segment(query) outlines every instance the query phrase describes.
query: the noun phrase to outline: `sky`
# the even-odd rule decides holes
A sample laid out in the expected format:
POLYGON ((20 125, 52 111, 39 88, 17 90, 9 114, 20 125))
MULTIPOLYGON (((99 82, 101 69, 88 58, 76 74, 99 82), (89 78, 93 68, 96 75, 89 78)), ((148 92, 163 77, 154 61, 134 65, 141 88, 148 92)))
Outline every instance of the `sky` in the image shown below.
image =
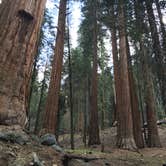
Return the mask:
MULTIPOLYGON (((69 16, 71 17, 70 22, 71 20, 70 25, 70 30, 71 40, 72 48, 78 47, 77 46, 77 44, 78 34, 77 34, 81 20, 81 11, 80 6, 81 6, 79 2, 74 2, 72 6, 70 6, 71 10, 70 8, 71 15, 69 16)), ((47 0, 47 2, 46 7, 50 9, 54 9, 54 5, 53 1, 55 0, 47 0)), ((163 22, 166 26, 166 12, 163 12, 164 16, 163 14, 163 22)), ((109 45, 110 44, 108 40, 107 39, 106 44, 108 49, 110 52, 109 45)), ((59 0, 57 0, 57 7, 59 4, 59 0)), ((55 20, 56 22, 57 21, 57 16, 56 14, 55 20)), ((58 13, 58 9, 56 8, 57 13, 58 13)), ((57 23, 55 22, 55 23, 56 25, 57 23)), ((55 16, 55 13, 54 14, 55 16)))
MULTIPOLYGON (((70 16, 70 28, 71 44, 72 48, 73 48, 77 47, 78 41, 77 43, 78 38, 78 34, 77 34, 79 27, 79 26, 81 22, 81 6, 80 2, 76 2, 75 0, 71 6, 70 4, 70 9, 69 13, 71 13, 70 16)), ((55 17, 55 23, 57 26, 57 17, 58 11, 57 7, 54 11, 54 2, 52 2, 56 0, 47 0, 47 2, 46 7, 50 9, 53 9, 54 13, 53 14, 55 17), (56 13, 55 11, 56 9, 56 13)), ((111 46, 110 39, 105 39, 105 46, 108 53, 108 55, 110 55, 111 57, 111 46)), ((166 26, 166 12, 163 12, 164 16, 163 17, 163 22, 166 26)), ((112 57, 110 59, 109 65, 110 64, 109 66, 112 66, 112 57)), ((57 6, 59 6, 59 0, 57 0, 57 6)), ((108 35, 110 36, 110 32, 108 35)))
MULTIPOLYGON (((70 16, 71 17, 70 22, 70 30, 71 40, 72 48, 78 47, 77 46, 77 42, 78 36, 77 31, 78 31, 81 20, 81 15, 80 2, 74 2, 72 6, 71 4, 70 7, 69 13, 71 13, 70 16)), ((47 0, 46 6, 47 8, 52 10, 56 10, 54 14, 55 18, 55 24, 57 24, 57 19, 58 9, 54 7, 54 3, 53 0, 47 0)), ((57 1, 56 5, 59 6, 59 0, 57 0, 57 1)))

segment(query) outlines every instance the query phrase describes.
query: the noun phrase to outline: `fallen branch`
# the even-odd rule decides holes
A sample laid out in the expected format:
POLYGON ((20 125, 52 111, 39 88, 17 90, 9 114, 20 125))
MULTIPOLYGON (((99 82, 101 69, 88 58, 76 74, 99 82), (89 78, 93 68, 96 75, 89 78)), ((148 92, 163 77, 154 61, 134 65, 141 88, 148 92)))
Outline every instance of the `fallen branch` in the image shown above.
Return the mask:
POLYGON ((63 161, 64 163, 68 163, 69 160, 76 159, 82 160, 86 162, 89 162, 95 160, 103 159, 105 158, 93 157, 89 157, 77 155, 65 154, 63 157, 63 161))

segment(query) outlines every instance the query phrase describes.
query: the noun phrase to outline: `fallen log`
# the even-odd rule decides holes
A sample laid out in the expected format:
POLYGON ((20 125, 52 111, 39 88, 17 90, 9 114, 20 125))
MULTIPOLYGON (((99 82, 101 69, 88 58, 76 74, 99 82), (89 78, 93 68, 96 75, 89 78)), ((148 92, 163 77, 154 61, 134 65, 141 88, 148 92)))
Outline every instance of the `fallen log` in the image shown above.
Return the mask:
POLYGON ((88 162, 101 159, 105 159, 104 158, 94 157, 85 156, 77 155, 69 154, 65 154, 63 157, 62 161, 64 166, 67 166, 69 161, 73 159, 82 160, 85 162, 88 162))

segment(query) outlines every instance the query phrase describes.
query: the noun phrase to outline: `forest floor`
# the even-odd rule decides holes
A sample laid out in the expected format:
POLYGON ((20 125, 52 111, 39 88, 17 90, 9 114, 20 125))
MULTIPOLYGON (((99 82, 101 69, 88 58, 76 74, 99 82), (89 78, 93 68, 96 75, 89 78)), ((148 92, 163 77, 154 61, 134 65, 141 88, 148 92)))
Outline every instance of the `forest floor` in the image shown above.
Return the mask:
MULTIPOLYGON (((91 164, 89 165, 96 166, 102 166, 106 165, 115 166, 165 166, 166 162, 166 125, 164 124, 158 126, 160 138, 162 144, 162 148, 147 148, 141 149, 137 152, 134 152, 126 150, 122 150, 116 149, 115 145, 116 137, 116 127, 114 127, 101 131, 100 135, 102 144, 102 146, 94 146, 90 148, 85 148, 82 140, 82 136, 80 134, 76 134, 75 137, 75 149, 77 150, 66 150, 72 154, 77 154, 81 155, 94 157, 95 156, 102 159, 91 162, 91 164), (104 153, 100 151, 103 150, 103 145, 104 147, 104 153)), ((59 141, 62 146, 63 144, 63 148, 68 149, 70 148, 70 138, 68 134, 67 134, 60 136, 59 141)))
MULTIPOLYGON (((64 152, 62 153, 56 151, 51 147, 42 145, 37 141, 37 137, 31 135, 27 135, 29 140, 27 144, 19 144, 14 142, 0 141, 0 166, 164 166, 166 163, 166 125, 159 125, 159 132, 163 148, 146 148, 142 149, 137 152, 116 149, 114 145, 116 136, 116 129, 115 127, 104 130, 101 133, 101 140, 104 147, 104 152, 101 152, 101 148, 103 151, 103 146, 94 146, 89 148, 87 147, 85 148, 82 142, 82 137, 79 133, 75 135, 75 150, 70 150, 70 134, 65 134, 59 137, 60 145, 63 145, 64 152)), ((12 128, 13 133, 20 133, 24 135, 27 133, 21 133, 20 128, 12 128)), ((9 130, 8 127, 4 127, 6 131, 9 130)), ((0 128, 0 134, 1 132, 1 127, 0 128)))

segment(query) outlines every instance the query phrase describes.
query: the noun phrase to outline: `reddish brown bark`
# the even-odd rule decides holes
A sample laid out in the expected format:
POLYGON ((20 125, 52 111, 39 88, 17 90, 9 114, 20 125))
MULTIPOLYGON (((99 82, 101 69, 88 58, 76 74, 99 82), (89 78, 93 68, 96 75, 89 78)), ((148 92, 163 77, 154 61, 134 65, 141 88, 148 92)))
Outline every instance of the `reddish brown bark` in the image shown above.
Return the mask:
MULTIPOLYGON (((156 5, 157 9, 160 22, 160 26, 162 34, 162 55, 165 57, 163 57, 164 59, 163 64, 166 66, 166 33, 165 26, 162 19, 163 18, 160 7, 159 2, 159 0, 155 0, 156 5)), ((166 114, 166 67, 164 69, 163 77, 162 75, 163 81, 162 85, 161 90, 162 88, 161 92, 163 103, 163 104, 165 111, 166 114)))
MULTIPOLYGON (((116 30, 117 28, 115 24, 115 20, 114 9, 112 5, 111 7, 111 14, 110 12, 111 20, 110 28, 111 32, 112 49, 113 59, 114 73, 114 77, 115 93, 115 105, 114 120, 117 120, 118 122, 120 111, 120 103, 121 95, 120 74, 120 64, 118 56, 117 41, 116 30)), ((116 133, 120 133, 119 131, 116 133)), ((118 127, 117 129, 119 129, 118 127)), ((117 137, 119 137, 118 135, 117 137)))
POLYGON ((120 1, 119 10, 119 34, 120 41, 119 45, 120 49, 119 55, 120 53, 120 78, 121 82, 120 87, 121 85, 121 90, 120 107, 118 113, 118 119, 117 142, 117 146, 120 148, 134 150, 132 149, 136 149, 136 147, 133 135, 132 118, 131 108, 130 91, 129 77, 128 68, 128 64, 126 39, 125 24, 124 9, 124 5, 123 1, 120 1))
POLYGON ((91 103, 90 110, 90 114, 89 131, 89 138, 88 145, 100 144, 99 129, 98 118, 98 114, 97 97, 97 67, 98 69, 97 64, 97 27, 96 4, 94 4, 93 11, 94 20, 93 27, 94 27, 93 32, 93 61, 92 78, 92 91, 90 105, 91 103))
POLYGON ((47 133, 48 132, 55 134, 57 129, 58 121, 57 122, 58 110, 59 95, 60 89, 61 75, 63 59, 64 47, 64 39, 65 29, 66 11, 66 6, 67 0, 61 0, 60 3, 58 21, 58 27, 57 32, 56 43, 53 61, 52 66, 51 77, 48 94, 46 103, 45 114, 44 129, 45 127, 47 133))
POLYGON ((19 124, 24 125, 26 118, 26 108, 27 102, 28 84, 30 79, 32 67, 33 60, 35 52, 38 35, 44 13, 44 9, 46 0, 41 0, 33 1, 30 6, 30 2, 25 0, 19 0, 15 1, 11 0, 7 0, 2 2, 0 6, 0 32, 1 30, 0 39, 0 123, 11 124, 19 124))
POLYGON ((68 63, 69 75, 69 93, 70 109, 70 127, 71 133, 70 135, 71 149, 74 149, 74 121, 73 106, 73 91, 72 76, 72 69, 71 58, 71 54, 70 39, 70 27, 69 29, 70 23, 69 18, 67 19, 68 29, 67 31, 68 35, 67 33, 68 37, 67 41, 68 49, 68 57, 69 65, 68 63))
POLYGON ((145 82, 145 86, 146 90, 145 97, 146 108, 147 120, 148 138, 148 146, 151 147, 161 147, 160 139, 158 133, 157 124, 156 113, 156 106, 154 94, 153 89, 153 81, 151 77, 150 69, 147 62, 147 52, 146 48, 142 45, 141 46, 142 51, 143 49, 142 56, 143 54, 142 60, 144 63, 142 64, 143 72, 145 74, 143 74, 145 82))
POLYGON ((135 81, 133 77, 132 71, 129 71, 130 88, 131 102, 132 113, 133 123, 133 129, 134 139, 138 148, 143 148, 144 146, 143 136, 142 134, 141 117, 139 109, 138 96, 137 98, 136 88, 135 81))
MULTIPOLYGON (((155 69, 157 73, 158 79, 160 86, 161 93, 163 101, 163 105, 165 106, 166 98, 166 71, 165 67, 166 63, 165 64, 166 56, 165 52, 166 47, 165 38, 165 34, 163 30, 165 30, 165 28, 161 26, 162 28, 163 46, 163 50, 160 43, 158 32, 157 30, 157 26, 155 20, 155 16, 153 12, 153 7, 152 9, 153 2, 151 0, 147 0, 145 1, 148 17, 149 22, 150 26, 150 29, 152 38, 153 50, 155 54, 155 56, 156 64, 155 69)), ((160 15, 159 19, 161 17, 160 15)))
POLYGON ((120 69, 118 56, 117 41, 116 31, 115 18, 113 6, 111 8, 111 19, 112 19, 110 27, 111 33, 112 49, 113 58, 114 72, 114 76, 115 92, 115 105, 116 107, 115 112, 115 116, 114 118, 116 121, 118 109, 120 105, 119 100, 121 95, 120 88, 120 69))
POLYGON ((132 113, 133 125, 133 129, 134 139, 138 148, 142 148, 144 147, 143 134, 142 136, 141 115, 139 110, 139 106, 137 92, 135 91, 137 91, 134 77, 132 69, 132 65, 130 53, 129 43, 126 35, 126 40, 128 61, 128 65, 129 79, 130 90, 131 106, 132 113))
POLYGON ((138 29, 138 31, 140 35, 138 41, 140 45, 140 58, 142 66, 143 72, 142 70, 144 81, 146 93, 145 91, 145 98, 147 118, 148 128, 148 146, 151 147, 160 147, 161 145, 158 133, 156 119, 155 110, 156 112, 155 99, 153 91, 153 85, 151 75, 150 66, 148 66, 148 58, 147 49, 144 44, 144 40, 143 35, 145 27, 144 23, 143 22, 143 18, 145 13, 144 9, 142 5, 140 5, 139 1, 137 1, 135 0, 135 6, 136 22, 138 29), (139 10, 143 12, 141 14, 139 11, 139 10))

